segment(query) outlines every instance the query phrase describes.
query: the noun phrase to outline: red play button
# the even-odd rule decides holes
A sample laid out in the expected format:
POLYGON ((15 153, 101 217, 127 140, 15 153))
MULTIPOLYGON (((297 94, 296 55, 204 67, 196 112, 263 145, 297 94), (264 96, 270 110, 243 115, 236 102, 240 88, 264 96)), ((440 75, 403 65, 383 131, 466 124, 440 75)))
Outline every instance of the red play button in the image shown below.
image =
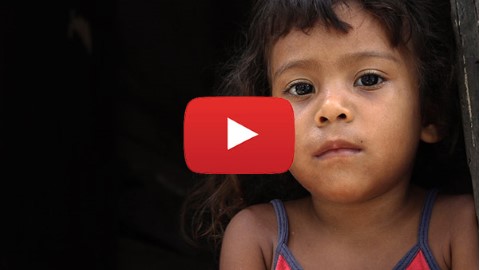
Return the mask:
POLYGON ((194 172, 212 174, 264 174, 281 173, 288 170, 293 160, 294 140, 294 124, 293 111, 289 102, 283 99, 270 97, 209 97, 207 98, 196 98, 189 102, 185 111, 184 128, 184 153, 187 166, 194 172))

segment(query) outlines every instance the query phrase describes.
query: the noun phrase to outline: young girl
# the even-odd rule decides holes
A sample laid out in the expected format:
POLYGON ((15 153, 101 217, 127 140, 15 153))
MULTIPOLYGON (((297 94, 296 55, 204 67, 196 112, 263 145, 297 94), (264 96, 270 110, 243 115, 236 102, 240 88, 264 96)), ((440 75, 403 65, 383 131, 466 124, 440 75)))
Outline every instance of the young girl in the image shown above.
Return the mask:
POLYGON ((449 179, 441 176, 454 177, 455 170, 445 170, 445 154, 458 136, 456 122, 453 38, 449 18, 449 6, 432 0, 348 1, 308 0, 259 0, 254 9, 255 13, 250 29, 247 47, 224 85, 230 95, 269 95, 287 99, 294 109, 296 136, 294 160, 288 175, 259 177, 252 176, 214 176, 195 191, 187 204, 193 212, 192 221, 194 233, 221 243, 220 269, 478 269, 478 231, 473 200, 469 195, 449 195, 425 188, 433 186, 446 187, 449 179))

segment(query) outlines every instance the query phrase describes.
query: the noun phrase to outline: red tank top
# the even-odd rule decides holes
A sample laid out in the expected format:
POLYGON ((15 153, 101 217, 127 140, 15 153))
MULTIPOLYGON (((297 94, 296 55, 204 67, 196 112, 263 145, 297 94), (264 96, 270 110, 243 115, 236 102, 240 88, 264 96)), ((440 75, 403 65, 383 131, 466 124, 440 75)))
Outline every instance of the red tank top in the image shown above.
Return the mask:
MULTIPOLYGON (((418 233, 418 238, 417 242, 394 267, 394 270, 438 270, 440 269, 434 258, 432 253, 428 245, 428 233, 429 223, 434 202, 436 195, 436 190, 430 190, 427 195, 422 212, 421 220, 418 233)), ((275 251, 273 269, 278 270, 299 270, 303 269, 293 256, 287 245, 288 241, 288 220, 285 208, 283 204, 280 200, 274 200, 270 202, 273 204, 277 218, 278 226, 278 238, 279 240, 275 251)))

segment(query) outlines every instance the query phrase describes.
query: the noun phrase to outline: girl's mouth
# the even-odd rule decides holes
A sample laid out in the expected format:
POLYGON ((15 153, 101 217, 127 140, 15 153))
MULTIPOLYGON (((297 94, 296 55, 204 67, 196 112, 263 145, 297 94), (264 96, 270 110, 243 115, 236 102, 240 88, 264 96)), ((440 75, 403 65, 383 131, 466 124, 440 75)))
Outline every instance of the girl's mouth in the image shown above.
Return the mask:
POLYGON ((362 151, 361 147, 355 144, 345 140, 336 139, 338 140, 329 140, 322 144, 318 150, 314 152, 314 157, 320 159, 324 159, 333 157, 337 157, 350 156, 358 153, 362 151))

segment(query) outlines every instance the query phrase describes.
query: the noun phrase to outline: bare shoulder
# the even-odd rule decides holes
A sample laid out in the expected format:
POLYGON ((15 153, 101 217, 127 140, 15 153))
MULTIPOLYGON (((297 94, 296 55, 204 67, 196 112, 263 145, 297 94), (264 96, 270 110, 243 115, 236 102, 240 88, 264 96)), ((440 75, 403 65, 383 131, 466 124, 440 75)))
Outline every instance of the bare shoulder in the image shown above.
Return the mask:
POLYGON ((470 207, 470 210, 475 210, 474 201, 473 196, 469 194, 454 195, 444 194, 440 193, 438 197, 438 202, 446 205, 450 205, 452 207, 461 207, 462 209, 466 207, 470 207))
POLYGON ((275 232, 277 228, 276 222, 276 218, 274 210, 271 204, 259 204, 250 206, 242 210, 235 215, 230 222, 227 227, 226 233, 236 233, 234 234, 242 233, 244 237, 253 237, 259 241, 268 240, 269 242, 275 238, 276 238, 275 232))
POLYGON ((227 226, 222 243, 220 259, 220 269, 269 269, 273 255, 273 247, 276 237, 276 218, 274 210, 271 204, 260 204, 251 206, 242 210, 235 215, 227 226))
POLYGON ((474 200, 471 195, 440 195, 437 200, 434 213, 432 217, 432 223, 437 229, 437 239, 441 238, 448 239, 448 244, 443 252, 446 264, 450 269, 478 269, 478 225, 474 200))
POLYGON ((443 195, 443 194, 438 197, 436 205, 435 204, 437 214, 445 218, 441 219, 442 220, 449 223, 451 229, 464 228, 465 225, 470 224, 476 224, 477 222, 476 211, 473 196, 469 195, 443 195))

